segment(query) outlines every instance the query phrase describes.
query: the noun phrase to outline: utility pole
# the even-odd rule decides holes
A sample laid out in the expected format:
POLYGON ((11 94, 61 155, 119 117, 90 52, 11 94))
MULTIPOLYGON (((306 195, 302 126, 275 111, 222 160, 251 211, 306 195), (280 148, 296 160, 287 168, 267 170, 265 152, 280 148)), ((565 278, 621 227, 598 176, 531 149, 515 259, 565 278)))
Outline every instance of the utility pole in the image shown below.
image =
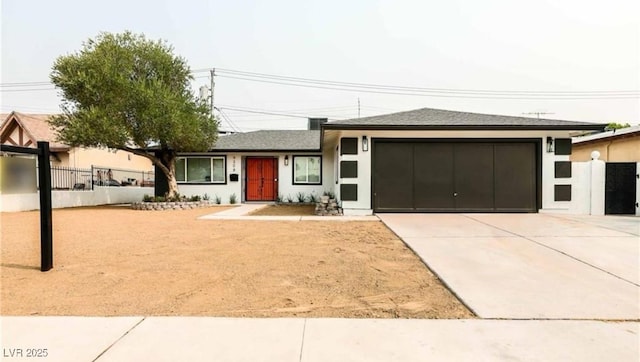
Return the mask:
POLYGON ((211 111, 212 116, 214 112, 214 95, 215 79, 214 81, 215 73, 215 68, 212 68, 210 71, 211 85, 210 84, 211 90, 210 101, 211 111))
POLYGON ((526 112, 521 114, 528 115, 536 115, 538 120, 540 119, 540 115, 550 115, 555 113, 543 112, 526 112))

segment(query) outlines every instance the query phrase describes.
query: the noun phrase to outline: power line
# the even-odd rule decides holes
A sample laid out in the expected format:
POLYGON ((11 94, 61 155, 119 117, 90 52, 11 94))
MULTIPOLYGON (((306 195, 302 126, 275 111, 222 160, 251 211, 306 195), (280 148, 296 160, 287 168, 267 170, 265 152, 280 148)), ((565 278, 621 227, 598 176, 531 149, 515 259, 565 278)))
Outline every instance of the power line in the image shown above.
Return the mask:
MULTIPOLYGON (((222 109, 231 110, 242 112, 260 114, 280 116, 286 117, 297 118, 313 118, 313 116, 297 114, 290 114, 267 111, 264 111, 237 107, 229 106, 219 106, 218 108, 222 109)), ((331 120, 339 120, 341 119, 329 118, 331 120)))
POLYGON ((233 131, 237 132, 241 132, 240 128, 235 125, 235 124, 220 108, 216 107, 215 107, 216 111, 217 109, 221 115, 227 122, 230 126, 233 131))
POLYGON ((469 89, 435 88, 415 87, 362 83, 345 82, 295 77, 240 71, 230 69, 218 68, 221 77, 226 73, 226 77, 241 77, 244 79, 259 80, 270 80, 290 83, 303 84, 311 84, 349 88, 368 89, 394 91, 401 92, 433 92, 440 93, 488 95, 504 95, 555 96, 619 96, 640 95, 640 91, 636 90, 601 90, 579 91, 543 91, 521 90, 503 90, 469 89))
POLYGON ((507 95, 469 95, 459 94, 455 95, 449 94, 427 93, 404 92, 349 88, 333 87, 314 85, 292 83, 258 79, 247 78, 224 75, 217 76, 233 79, 266 83, 301 87, 317 89, 322 89, 343 91, 367 93, 412 96, 447 98, 482 99, 526 100, 577 100, 600 99, 634 99, 640 97, 640 95, 616 96, 598 96, 594 95, 588 96, 548 96, 537 96, 531 95, 527 96, 507 95))
POLYGON ((52 91, 57 89, 54 87, 49 87, 47 88, 40 88, 20 89, 0 89, 0 92, 6 93, 15 92, 21 92, 40 91, 52 91))

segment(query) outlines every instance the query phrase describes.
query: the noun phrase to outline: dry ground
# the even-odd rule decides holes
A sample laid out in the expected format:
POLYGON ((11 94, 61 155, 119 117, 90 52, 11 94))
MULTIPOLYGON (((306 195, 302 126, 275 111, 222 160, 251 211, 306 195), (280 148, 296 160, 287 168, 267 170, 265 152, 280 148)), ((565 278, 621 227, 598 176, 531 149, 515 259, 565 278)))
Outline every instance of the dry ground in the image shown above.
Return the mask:
POLYGON ((251 212, 251 215, 258 216, 313 216, 315 209, 315 205, 303 205, 277 204, 275 205, 270 205, 251 212))
POLYGON ((380 222, 313 222, 197 220, 198 216, 222 210, 214 208, 179 211, 134 211, 120 206, 54 210, 54 269, 45 273, 39 272, 39 216, 38 212, 0 213, 1 243, 1 315, 69 315, 92 316, 150 315, 281 317, 300 316, 308 317, 467 318, 473 316, 440 282, 401 241, 380 222))

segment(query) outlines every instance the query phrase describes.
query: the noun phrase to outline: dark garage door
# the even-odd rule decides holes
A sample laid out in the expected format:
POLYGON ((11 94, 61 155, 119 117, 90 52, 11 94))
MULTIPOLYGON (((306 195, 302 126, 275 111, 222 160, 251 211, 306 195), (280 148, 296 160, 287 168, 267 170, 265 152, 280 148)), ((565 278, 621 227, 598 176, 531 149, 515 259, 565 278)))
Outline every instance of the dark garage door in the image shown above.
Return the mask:
POLYGON ((375 211, 382 212, 475 212, 537 212, 537 142, 522 142, 488 141, 458 142, 376 140, 373 149, 373 199, 375 211))

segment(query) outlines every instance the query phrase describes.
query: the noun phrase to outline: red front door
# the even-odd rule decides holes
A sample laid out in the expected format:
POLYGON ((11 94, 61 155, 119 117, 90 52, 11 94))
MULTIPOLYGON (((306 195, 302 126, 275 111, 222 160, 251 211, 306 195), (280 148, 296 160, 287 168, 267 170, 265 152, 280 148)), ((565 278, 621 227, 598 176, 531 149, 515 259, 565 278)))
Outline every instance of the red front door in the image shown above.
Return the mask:
POLYGON ((278 185, 277 183, 278 167, 276 158, 247 158, 246 163, 247 178, 246 199, 248 201, 275 201, 277 196, 278 185))

